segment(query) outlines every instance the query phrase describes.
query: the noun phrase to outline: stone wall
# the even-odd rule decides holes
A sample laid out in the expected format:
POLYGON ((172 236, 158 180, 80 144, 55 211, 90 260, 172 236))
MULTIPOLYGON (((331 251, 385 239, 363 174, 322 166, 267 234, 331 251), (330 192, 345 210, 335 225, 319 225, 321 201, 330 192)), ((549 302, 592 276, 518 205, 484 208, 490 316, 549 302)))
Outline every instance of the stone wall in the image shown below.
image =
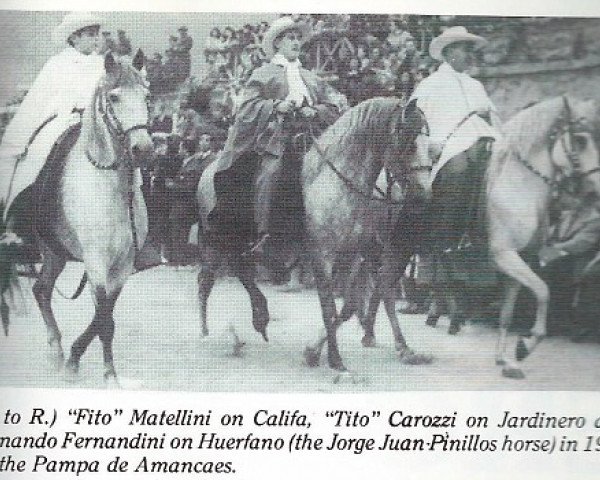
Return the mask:
POLYGON ((489 44, 483 52, 483 65, 474 75, 481 80, 500 111, 501 116, 506 119, 530 103, 565 93, 582 98, 595 98, 600 102, 600 19, 564 18, 524 18, 520 19, 490 19, 477 24, 474 30, 488 38, 489 44))

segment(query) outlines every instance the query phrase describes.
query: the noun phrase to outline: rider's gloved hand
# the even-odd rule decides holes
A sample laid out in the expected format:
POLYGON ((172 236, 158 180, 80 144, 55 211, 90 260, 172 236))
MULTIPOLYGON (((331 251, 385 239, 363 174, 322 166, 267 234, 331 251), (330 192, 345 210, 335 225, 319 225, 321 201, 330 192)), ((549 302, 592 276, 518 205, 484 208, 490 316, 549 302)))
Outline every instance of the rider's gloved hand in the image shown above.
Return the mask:
POLYGON ((316 109, 313 108, 308 106, 304 106, 306 107, 302 107, 299 111, 300 115, 305 118, 314 118, 317 113, 316 109))
POLYGON ((284 100, 278 104, 276 108, 277 112, 282 114, 286 114, 289 113, 294 110, 295 106, 296 106, 294 101, 288 100, 284 100))

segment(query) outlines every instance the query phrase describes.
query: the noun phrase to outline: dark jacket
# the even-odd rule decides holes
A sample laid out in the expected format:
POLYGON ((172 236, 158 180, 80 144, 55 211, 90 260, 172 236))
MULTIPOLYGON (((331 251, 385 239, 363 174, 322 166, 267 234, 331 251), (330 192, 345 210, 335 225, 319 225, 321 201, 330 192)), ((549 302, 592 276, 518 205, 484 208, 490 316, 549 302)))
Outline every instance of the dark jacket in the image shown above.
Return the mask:
MULTIPOLYGON (((230 131, 223 152, 220 156, 218 171, 228 170, 244 153, 254 152, 260 155, 267 153, 276 156, 281 156, 285 146, 286 134, 281 117, 276 111, 277 105, 286 98, 289 92, 284 67, 271 63, 267 63, 254 71, 246 84, 243 94, 241 105, 236 115, 235 122, 230 131)), ((328 84, 311 71, 301 68, 301 75, 312 98, 313 106, 317 111, 317 115, 313 122, 318 131, 333 123, 339 117, 340 113, 335 101, 334 91, 328 84)))

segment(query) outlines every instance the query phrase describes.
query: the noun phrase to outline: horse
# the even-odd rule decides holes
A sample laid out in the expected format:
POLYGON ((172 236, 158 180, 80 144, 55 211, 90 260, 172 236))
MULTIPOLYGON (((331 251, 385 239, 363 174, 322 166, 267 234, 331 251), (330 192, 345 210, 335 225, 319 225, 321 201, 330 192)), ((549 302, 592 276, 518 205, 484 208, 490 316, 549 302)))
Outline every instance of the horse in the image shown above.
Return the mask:
POLYGON ((107 384, 118 386, 112 348, 115 325, 113 317, 114 306, 127 279, 134 269, 135 252, 143 245, 147 232, 147 213, 140 186, 138 165, 152 151, 153 145, 148 130, 148 89, 140 71, 143 66, 143 53, 139 50, 131 64, 115 59, 109 52, 104 61, 105 73, 99 82, 89 104, 82 114, 81 123, 69 133, 62 154, 56 154, 56 144, 49 159, 33 185, 33 223, 37 242, 43 261, 41 271, 32 289, 47 328, 48 340, 52 356, 59 366, 64 364, 64 356, 60 331, 52 310, 51 301, 56 280, 69 260, 82 261, 95 306, 95 315, 83 333, 73 343, 66 366, 68 374, 75 375, 78 371, 81 358, 92 340, 98 336, 102 344, 104 364, 104 378, 107 384))
MULTIPOLYGON (((395 309, 395 283, 406 266, 412 253, 399 257, 395 236, 401 211, 409 212, 423 207, 431 192, 429 180, 431 164, 427 154, 427 127, 422 115, 413 101, 405 107, 400 100, 393 98, 375 98, 363 102, 349 110, 316 141, 304 157, 302 179, 306 219, 306 239, 312 262, 326 333, 313 345, 308 346, 303 354, 309 367, 318 365, 322 347, 326 342, 328 347, 328 366, 338 373, 346 372, 337 344, 337 329, 359 309, 361 303, 352 291, 363 284, 366 273, 375 274, 377 288, 371 299, 364 326, 373 323, 377 308, 382 299, 393 330, 395 345, 401 359, 409 363, 430 363, 431 357, 414 353, 402 335, 395 309), (340 254, 353 254, 355 259, 350 269, 345 306, 338 315, 333 296, 333 265, 340 254), (372 196, 382 171, 386 177, 386 195, 379 197, 372 196), (395 184, 401 187, 402 201, 394 201, 390 194, 395 184)), ((366 330, 363 345, 372 346, 373 332, 366 330)))
MULTIPOLYGON (((369 243, 375 241, 382 229, 373 227, 389 218, 388 207, 396 211, 401 205, 386 198, 386 192, 373 196, 376 182, 384 167, 389 177, 401 183, 407 198, 417 199, 428 195, 430 162, 424 152, 425 144, 420 140, 425 129, 422 117, 413 104, 406 108, 397 98, 376 98, 364 102, 348 110, 318 138, 304 156, 301 177, 305 222, 299 243, 303 252, 311 244, 310 253, 313 263, 323 270, 315 251, 328 252, 327 282, 320 281, 319 290, 327 325, 334 311, 331 273, 334 256, 344 253, 359 253, 370 249, 369 243), (327 298, 330 303, 323 304, 323 298, 327 298)), ((198 231, 202 265, 198 277, 201 322, 203 335, 207 335, 207 303, 215 278, 215 270, 226 260, 249 294, 253 316, 253 326, 265 339, 269 316, 267 301, 254 280, 254 264, 251 258, 241 255, 239 249, 226 241, 210 241, 201 231, 208 227, 208 213, 214 201, 213 177, 217 166, 216 161, 207 168, 200 181, 197 196, 203 229, 198 231)), ((331 365, 337 370, 344 370, 337 348, 334 337, 335 333, 330 327, 333 345, 330 351, 331 365)), ((405 345, 398 327, 397 343, 405 345)), ((350 306, 347 310, 356 311, 356 304, 349 300, 350 306)), ((307 364, 312 367, 317 362, 307 357, 307 364)))
POLYGON ((505 276, 504 293, 499 322, 500 326, 496 354, 496 364, 502 367, 502 375, 511 378, 524 378, 524 371, 506 358, 507 335, 519 291, 524 287, 532 292, 537 302, 535 321, 529 333, 519 336, 515 351, 516 361, 523 361, 545 337, 549 294, 548 286, 522 258, 536 253, 545 244, 552 198, 565 189, 575 187, 580 189, 579 195, 600 196, 600 172, 598 146, 595 136, 597 111, 595 103, 562 96, 543 101, 521 111, 504 125, 505 140, 494 146, 487 175, 487 190, 486 207, 490 252, 494 267, 505 276))

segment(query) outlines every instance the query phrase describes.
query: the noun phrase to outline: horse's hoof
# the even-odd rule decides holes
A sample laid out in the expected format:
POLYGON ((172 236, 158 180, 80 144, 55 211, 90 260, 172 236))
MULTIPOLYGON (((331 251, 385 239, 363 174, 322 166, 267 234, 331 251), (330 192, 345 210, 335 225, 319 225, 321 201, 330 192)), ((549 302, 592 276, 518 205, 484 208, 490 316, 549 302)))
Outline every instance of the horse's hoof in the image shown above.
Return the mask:
POLYGON ((340 385, 351 385, 364 384, 368 383, 364 377, 361 377, 350 371, 345 370, 339 372, 335 374, 332 380, 333 384, 340 385))
POLYGON ((79 363, 70 358, 65 365, 65 369, 64 372, 66 381, 70 383, 74 383, 78 381, 79 375, 79 363))
POLYGON ((361 340, 362 346, 368 348, 372 348, 376 347, 376 342, 374 337, 365 335, 361 340))
POLYGON ((425 324, 426 325, 434 328, 437 326, 438 318, 432 316, 428 316, 426 319, 425 324))
POLYGON ((433 361, 433 356, 429 355, 416 353, 408 347, 404 347, 402 350, 398 350, 399 360, 400 358, 401 363, 408 365, 420 365, 431 364, 433 361))
POLYGON ((113 373, 111 374, 105 373, 104 378, 104 382, 106 389, 112 390, 116 390, 121 389, 121 386, 119 381, 113 371, 113 373))
POLYGON ((55 369, 56 371, 60 371, 64 366, 65 359, 64 352, 60 343, 54 344, 50 342, 50 348, 48 354, 48 359, 51 364, 55 369))
POLYGON ((207 337, 209 335, 209 331, 207 327, 208 326, 202 326, 202 337, 207 337))
POLYGON ((267 326, 269 322, 268 317, 265 321, 262 317, 258 319, 257 320, 253 319, 253 326, 255 330, 256 331, 261 334, 265 342, 268 342, 268 338, 266 330, 267 326))
POLYGON ((496 358, 495 363, 496 366, 506 366, 507 364, 506 360, 502 358, 496 358))
POLYGON ((315 349, 311 347, 306 347, 303 353, 305 363, 308 367, 313 368, 319 366, 320 360, 320 353, 315 349))
POLYGON ((232 357, 239 358, 243 357, 243 348, 245 347, 246 343, 247 342, 238 342, 233 345, 233 347, 231 355, 232 357))
POLYGON ((523 372, 520 368, 505 366, 502 370, 502 375, 507 378, 520 380, 525 378, 525 376, 523 372))
POLYGON ((529 336, 524 336, 520 337, 517 343, 515 354, 517 360, 521 361, 528 357, 542 341, 544 337, 543 335, 531 335, 529 336))
POLYGON ((455 335, 459 333, 461 329, 460 325, 451 324, 449 327, 448 332, 449 335, 455 335))

